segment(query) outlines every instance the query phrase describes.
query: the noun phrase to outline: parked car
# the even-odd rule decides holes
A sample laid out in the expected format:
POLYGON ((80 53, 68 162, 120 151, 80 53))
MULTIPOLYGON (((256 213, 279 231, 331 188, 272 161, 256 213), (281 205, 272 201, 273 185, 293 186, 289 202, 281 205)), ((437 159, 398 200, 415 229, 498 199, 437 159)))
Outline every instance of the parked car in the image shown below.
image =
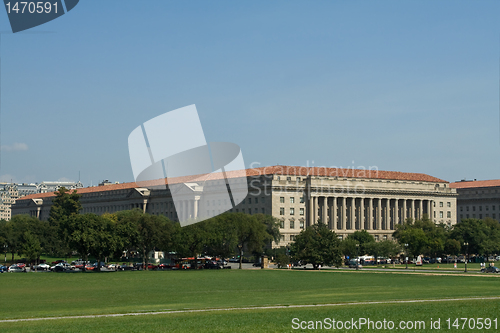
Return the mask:
POLYGON ((50 270, 50 265, 43 263, 38 265, 37 265, 33 267, 34 270, 41 271, 46 271, 50 270))
POLYGON ((54 261, 50 264, 55 265, 56 265, 60 263, 68 263, 64 260, 58 260, 54 261))
POLYGON ((3 273, 8 271, 8 267, 6 266, 0 265, 0 273, 3 273))
POLYGON ((51 270, 54 272, 62 272, 69 271, 74 269, 74 267, 65 262, 61 262, 55 265, 56 266, 51 267, 51 270))
POLYGON ((123 263, 121 266, 120 264, 118 269, 123 271, 128 270, 135 270, 135 266, 134 268, 133 264, 129 263, 123 263))
POLYGON ((105 267, 109 270, 114 270, 114 271, 118 270, 118 265, 116 264, 109 264, 105 267))
POLYGON ((498 267, 494 266, 488 266, 490 267, 483 268, 482 267, 481 272, 486 273, 500 273, 500 269, 498 267))
POLYGON ((13 265, 12 265, 8 268, 8 272, 24 272, 26 271, 25 268, 20 266, 16 264, 15 264, 13 265))
POLYGON ((204 266, 205 269, 222 269, 222 266, 218 263, 214 261, 208 262, 206 262, 204 266))

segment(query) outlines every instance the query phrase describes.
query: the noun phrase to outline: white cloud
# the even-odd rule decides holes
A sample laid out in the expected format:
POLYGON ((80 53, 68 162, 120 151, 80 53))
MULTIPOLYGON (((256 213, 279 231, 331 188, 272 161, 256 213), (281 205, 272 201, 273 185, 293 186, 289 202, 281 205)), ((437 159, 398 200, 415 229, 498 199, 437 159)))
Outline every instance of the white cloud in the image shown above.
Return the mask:
POLYGON ((24 143, 14 143, 11 145, 2 145, 0 148, 1 151, 24 151, 28 150, 28 145, 24 143))

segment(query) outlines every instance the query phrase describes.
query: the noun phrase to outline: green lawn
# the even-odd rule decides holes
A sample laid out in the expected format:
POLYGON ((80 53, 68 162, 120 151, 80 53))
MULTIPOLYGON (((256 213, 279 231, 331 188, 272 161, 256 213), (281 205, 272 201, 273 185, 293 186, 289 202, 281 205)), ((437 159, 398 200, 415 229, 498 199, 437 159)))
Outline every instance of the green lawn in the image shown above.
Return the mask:
MULTIPOLYGON (((500 276, 492 275, 463 276, 459 275, 439 275, 360 271, 248 270, 158 271, 101 273, 12 273, 0 275, 2 301, 0 307, 0 319, 99 314, 238 307, 247 307, 273 305, 319 304, 396 300, 453 298, 487 296, 500 296, 500 276)), ((439 303, 426 303, 347 305, 332 307, 279 309, 275 310, 241 310, 194 313, 185 313, 108 318, 60 320, 14 323, 0 323, 0 331, 30 331, 52 331, 71 332, 102 331, 184 331, 188 330, 197 331, 211 329, 215 331, 291 331, 291 320, 296 317, 306 320, 317 320, 334 316, 343 320, 368 314, 378 320, 428 320, 432 317, 493 317, 499 313, 500 300, 470 300, 439 303)))

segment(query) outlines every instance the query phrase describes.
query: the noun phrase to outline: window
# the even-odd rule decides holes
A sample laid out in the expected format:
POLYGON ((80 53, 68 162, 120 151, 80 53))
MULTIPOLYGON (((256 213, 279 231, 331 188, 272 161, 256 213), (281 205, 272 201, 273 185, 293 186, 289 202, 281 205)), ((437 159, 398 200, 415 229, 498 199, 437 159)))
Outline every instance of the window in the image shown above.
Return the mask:
POLYGON ((285 198, 284 197, 280 197, 280 203, 284 203, 285 202, 285 198))
POLYGON ((256 214, 258 213, 258 208, 254 208, 255 215, 256 214))
POLYGON ((290 208, 290 215, 294 215, 294 208, 290 208))
POLYGON ((286 179, 287 181, 291 181, 291 177, 287 177, 286 179))
POLYGON ((261 208, 261 213, 264 214, 265 214, 265 208, 261 208))
POLYGON ((304 208, 300 208, 299 211, 299 215, 303 216, 304 214, 304 208))
POLYGON ((434 210, 433 214, 434 212, 434 218, 436 218, 436 212, 434 210))
POLYGON ((493 204, 492 209, 493 210, 495 210, 495 206, 493 204))
POLYGON ((280 215, 285 215, 285 208, 284 207, 280 207, 280 215))
POLYGON ((443 211, 440 211, 439 217, 442 218, 444 217, 444 215, 443 211))
POLYGON ((383 235, 383 240, 387 240, 387 235, 383 235))
POLYGON ((466 218, 468 219, 469 218, 469 214, 466 214, 466 218))
POLYGON ((295 227, 294 221, 292 219, 290 222, 290 229, 294 229, 295 227))
POLYGON ((467 206, 466 209, 466 211, 469 211, 469 206, 467 206))
POLYGON ((304 221, 300 221, 299 224, 300 229, 304 229, 304 221))
POLYGON ((485 210, 488 211, 489 210, 489 206, 485 206, 485 210))
POLYGON ((460 214, 460 219, 463 219, 463 214, 460 214))
POLYGON ((460 210, 461 211, 463 211, 463 207, 461 205, 460 210))
POLYGON ((447 218, 451 218, 451 211, 448 211, 447 214, 447 218))
POLYGON ((251 198, 248 198, 248 204, 251 204, 252 203, 251 198))
POLYGON ((295 236, 297 235, 290 235, 290 241, 295 241, 295 236))
POLYGON ((374 237, 375 241, 379 241, 379 235, 374 235, 374 237))
POLYGON ((280 221, 280 228, 283 229, 284 229, 285 225, 284 221, 280 221))
POLYGON ((300 203, 304 203, 304 197, 300 197, 300 203))
POLYGON ((280 237, 280 241, 284 241, 285 239, 285 235, 281 235, 280 237))
POLYGON ((265 201, 265 197, 261 197, 261 202, 264 203, 265 201))
POLYGON ((295 203, 295 198, 294 197, 290 197, 290 203, 293 204, 295 203))
POLYGON ((479 214, 479 219, 482 219, 482 214, 479 214))
POLYGON ((255 197, 255 202, 257 205, 258 201, 258 197, 255 197))
POLYGON ((479 206, 479 211, 482 211, 482 206, 479 206))
POLYGON ((441 207, 443 207, 443 202, 440 202, 439 205, 441 207))
POLYGON ((451 202, 447 202, 447 207, 451 207, 451 202))
POLYGON ((477 207, 473 206, 472 209, 472 211, 475 211, 475 208, 477 207))

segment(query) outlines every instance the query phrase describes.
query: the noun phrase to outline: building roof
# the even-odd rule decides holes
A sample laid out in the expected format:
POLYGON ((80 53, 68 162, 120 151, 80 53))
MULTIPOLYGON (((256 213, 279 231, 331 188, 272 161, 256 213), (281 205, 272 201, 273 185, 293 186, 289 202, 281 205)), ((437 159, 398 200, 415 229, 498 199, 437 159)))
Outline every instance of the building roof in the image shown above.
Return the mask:
POLYGON ((448 187, 458 189, 471 188, 494 187, 500 187, 500 179, 495 179, 497 180, 491 180, 471 181, 462 181, 451 183, 448 187))
MULTIPOLYGON (((273 166, 226 172, 226 177, 230 178, 253 177, 263 175, 289 175, 306 177, 309 176, 320 176, 350 178, 357 178, 408 181, 448 183, 449 182, 425 174, 417 173, 410 173, 390 171, 370 170, 339 168, 284 166, 278 165, 273 166)), ((168 184, 176 184, 181 183, 225 179, 222 172, 203 175, 188 176, 165 179, 161 179, 149 181, 133 182, 75 189, 80 194, 129 189, 140 187, 150 187, 168 184)), ((47 192, 28 195, 17 200, 29 200, 39 198, 55 197, 55 192, 47 192)))

